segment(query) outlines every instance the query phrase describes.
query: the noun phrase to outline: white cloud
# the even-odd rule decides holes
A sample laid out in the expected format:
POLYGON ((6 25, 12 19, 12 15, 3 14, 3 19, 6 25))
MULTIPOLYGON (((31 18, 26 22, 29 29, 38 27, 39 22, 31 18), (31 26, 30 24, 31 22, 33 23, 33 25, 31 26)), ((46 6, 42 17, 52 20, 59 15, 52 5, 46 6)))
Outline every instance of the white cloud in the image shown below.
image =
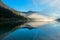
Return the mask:
POLYGON ((60 10, 60 0, 52 0, 47 4, 52 7, 59 8, 60 10))
POLYGON ((60 0, 33 0, 34 5, 36 6, 36 8, 40 8, 40 9, 43 8, 42 12, 49 16, 54 18, 60 18, 60 14, 59 14, 60 13, 60 0), (41 6, 41 8, 40 7, 41 6), (44 8, 43 8, 44 7, 44 8))
POLYGON ((48 15, 55 18, 59 18, 60 14, 59 13, 60 13, 60 0, 34 0, 35 4, 36 4, 37 8, 41 6, 43 7, 44 6, 45 9, 42 10, 42 12, 46 13, 48 15), (48 6, 46 7, 46 6, 48 6), (47 13, 48 13, 48 14, 47 13))
POLYGON ((35 0, 36 3, 42 5, 46 4, 47 5, 51 7, 59 8, 60 10, 60 0, 35 0))

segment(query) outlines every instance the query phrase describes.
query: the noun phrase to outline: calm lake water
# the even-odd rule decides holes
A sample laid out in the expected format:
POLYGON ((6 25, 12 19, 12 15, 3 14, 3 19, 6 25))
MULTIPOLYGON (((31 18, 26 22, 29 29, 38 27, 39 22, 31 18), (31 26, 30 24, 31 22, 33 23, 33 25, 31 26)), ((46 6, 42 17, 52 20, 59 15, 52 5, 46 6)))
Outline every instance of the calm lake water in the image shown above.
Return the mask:
MULTIPOLYGON (((39 26, 36 28, 30 30, 26 28, 20 28, 10 33, 10 34, 3 38, 5 39, 2 40, 60 40, 60 23, 58 22, 54 22, 56 23, 50 23, 40 26, 39 26)), ((26 24, 25 27, 29 27, 29 25, 26 24)), ((32 26, 30 26, 30 27, 31 27, 32 26)))

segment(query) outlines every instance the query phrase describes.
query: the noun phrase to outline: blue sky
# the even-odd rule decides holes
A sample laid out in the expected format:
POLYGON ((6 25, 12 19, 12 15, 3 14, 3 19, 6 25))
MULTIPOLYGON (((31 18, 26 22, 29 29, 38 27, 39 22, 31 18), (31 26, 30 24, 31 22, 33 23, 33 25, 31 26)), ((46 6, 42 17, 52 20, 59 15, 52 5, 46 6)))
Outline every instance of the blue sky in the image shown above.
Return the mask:
POLYGON ((45 14, 49 16, 58 17, 60 17, 60 0, 3 0, 4 3, 8 6, 18 11, 39 11, 42 12, 38 14, 44 13, 42 14, 46 15, 45 14))
POLYGON ((8 0, 3 0, 4 3, 10 7, 18 11, 37 11, 41 12, 50 16, 59 17, 60 15, 60 0, 10 0, 6 1, 8 0))
POLYGON ((21 11, 32 11, 30 10, 35 11, 42 11, 42 10, 47 8, 47 6, 45 5, 38 5, 36 1, 35 2, 34 4, 34 0, 10 0, 6 1, 8 0, 3 0, 4 3, 10 7, 16 10, 21 11))

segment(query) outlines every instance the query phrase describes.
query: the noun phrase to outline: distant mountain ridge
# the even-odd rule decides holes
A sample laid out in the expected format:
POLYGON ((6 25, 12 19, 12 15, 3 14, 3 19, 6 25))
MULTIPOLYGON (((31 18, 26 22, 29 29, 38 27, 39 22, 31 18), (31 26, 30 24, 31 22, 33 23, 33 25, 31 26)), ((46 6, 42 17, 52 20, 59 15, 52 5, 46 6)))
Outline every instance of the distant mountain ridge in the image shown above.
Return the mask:
POLYGON ((30 13, 37 13, 34 11, 28 11, 26 12, 21 12, 23 13, 27 13, 25 14, 30 13))
POLYGON ((29 11, 25 12, 20 12, 27 15, 25 16, 29 16, 31 14, 38 13, 35 11, 29 11))

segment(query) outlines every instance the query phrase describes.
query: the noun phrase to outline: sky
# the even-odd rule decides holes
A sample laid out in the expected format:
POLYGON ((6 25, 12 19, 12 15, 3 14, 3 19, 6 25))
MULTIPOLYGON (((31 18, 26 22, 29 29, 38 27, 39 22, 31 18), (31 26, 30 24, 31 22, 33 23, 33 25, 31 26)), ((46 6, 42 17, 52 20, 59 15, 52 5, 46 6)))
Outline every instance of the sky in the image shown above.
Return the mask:
POLYGON ((16 10, 21 11, 26 11, 30 10, 37 11, 42 11, 47 9, 48 10, 54 10, 52 9, 56 10, 54 9, 60 9, 60 1, 59 3, 60 0, 10 0, 6 1, 8 0, 3 0, 4 3, 10 7, 16 10))
POLYGON ((50 16, 59 17, 60 15, 60 0, 7 0, 9 1, 5 0, 2 0, 5 4, 14 9, 18 11, 38 11, 49 15, 50 16))
POLYGON ((10 7, 16 10, 21 11, 31 11, 29 10, 36 11, 41 11, 46 8, 48 7, 45 5, 38 5, 38 3, 34 0, 10 0, 6 1, 8 0, 3 0, 4 3, 10 7))

